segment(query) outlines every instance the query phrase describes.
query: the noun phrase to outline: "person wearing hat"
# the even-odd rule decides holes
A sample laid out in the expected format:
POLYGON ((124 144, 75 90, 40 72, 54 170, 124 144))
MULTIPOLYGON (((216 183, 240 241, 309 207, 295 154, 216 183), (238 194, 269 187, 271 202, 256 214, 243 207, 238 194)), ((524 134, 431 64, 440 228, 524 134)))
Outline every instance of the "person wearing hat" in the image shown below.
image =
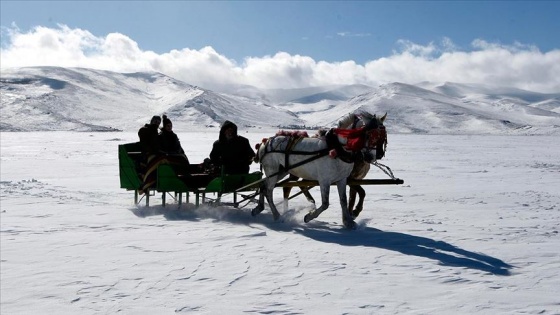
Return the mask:
POLYGON ((152 155, 158 154, 160 150, 158 138, 158 129, 161 122, 161 116, 152 116, 150 123, 145 125, 139 129, 138 134, 143 153, 147 159, 152 155))
POLYGON ((173 129, 173 125, 170 119, 165 115, 163 115, 163 123, 159 137, 159 141, 160 149, 164 152, 168 154, 185 154, 185 153, 180 143, 178 136, 174 133, 173 129))
POLYGON ((184 151, 180 143, 178 136, 173 131, 173 125, 170 119, 165 115, 163 115, 163 125, 160 133, 158 137, 160 148, 166 156, 167 160, 178 174, 184 175, 199 171, 196 165, 191 166, 189 160, 184 151))
POLYGON ((219 139, 214 142, 212 150, 210 154, 210 160, 213 165, 222 167, 225 174, 249 174, 250 165, 253 161, 255 154, 247 138, 237 135, 237 125, 230 121, 226 120, 222 125, 219 135, 219 139))
POLYGON ((143 159, 141 163, 140 172, 142 175, 143 182, 142 186, 139 190, 139 193, 147 193, 150 188, 155 184, 155 170, 157 169, 157 165, 165 161, 159 144, 158 131, 161 120, 161 116, 153 116, 149 123, 140 128, 138 132, 143 159))

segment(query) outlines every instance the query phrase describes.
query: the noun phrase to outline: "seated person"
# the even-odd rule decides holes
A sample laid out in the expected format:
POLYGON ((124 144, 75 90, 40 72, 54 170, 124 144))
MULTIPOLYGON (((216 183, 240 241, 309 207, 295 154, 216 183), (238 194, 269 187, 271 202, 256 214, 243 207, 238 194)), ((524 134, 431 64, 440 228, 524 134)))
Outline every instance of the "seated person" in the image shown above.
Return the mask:
POLYGON ((160 133, 158 137, 160 147, 162 151, 168 154, 185 154, 185 153, 180 143, 178 136, 173 131, 173 125, 170 119, 165 115, 163 115, 163 125, 160 133))
POLYGON ((150 122, 141 128, 138 133, 144 159, 143 164, 139 172, 143 182, 139 190, 139 194, 146 193, 157 184, 157 170, 159 165, 164 164, 169 164, 174 170, 177 175, 187 175, 200 172, 200 165, 195 165, 191 166, 188 159, 184 153, 177 136, 172 130, 172 124, 166 115, 163 115, 164 119, 164 125, 159 136, 158 131, 161 120, 160 116, 153 116, 150 122))
POLYGON ((144 126, 139 129, 138 134, 140 143, 145 160, 147 162, 160 152, 160 149, 158 135, 158 129, 161 122, 161 116, 153 116, 149 124, 145 124, 144 126))
POLYGON ((155 175, 155 171, 160 163, 164 162, 164 157, 160 148, 158 134, 158 129, 161 122, 161 116, 153 116, 149 124, 146 124, 138 130, 138 134, 142 151, 143 160, 141 169, 139 170, 143 183, 138 193, 147 193, 150 188, 155 185, 156 180, 155 175))
POLYGON ((201 173, 201 165, 191 165, 180 143, 178 136, 173 131, 173 125, 170 119, 165 115, 163 115, 163 125, 160 133, 158 137, 159 139, 159 145, 162 152, 166 155, 168 163, 172 165, 177 174, 186 175, 193 173, 201 173))
POLYGON ((209 157, 212 164, 216 166, 222 167, 225 174, 249 174, 250 165, 253 161, 255 154, 247 138, 237 135, 237 125, 229 121, 225 121, 222 125, 219 135, 219 139, 214 142, 212 150, 209 157))

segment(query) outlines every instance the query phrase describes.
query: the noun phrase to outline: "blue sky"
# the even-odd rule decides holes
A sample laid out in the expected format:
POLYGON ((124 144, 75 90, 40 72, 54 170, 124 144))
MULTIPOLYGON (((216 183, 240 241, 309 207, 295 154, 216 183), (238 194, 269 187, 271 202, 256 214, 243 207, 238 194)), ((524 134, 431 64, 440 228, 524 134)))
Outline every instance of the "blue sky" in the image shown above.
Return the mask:
MULTIPOLYGON (((127 46, 134 46, 145 55, 151 52, 159 56, 166 56, 175 50, 207 53, 203 48, 211 47, 218 56, 233 62, 232 67, 241 67, 246 70, 247 58, 262 59, 283 52, 287 53, 292 63, 298 63, 297 56, 309 57, 316 63, 323 61, 336 64, 347 61, 360 65, 401 55, 407 52, 434 60, 446 52, 470 53, 486 49, 491 46, 500 46, 511 52, 519 49, 527 51, 537 50, 543 54, 560 49, 560 18, 560 1, 259 1, 22 1, 9 1, 1 0, 2 52, 5 57, 2 66, 22 66, 21 62, 11 63, 10 54, 15 52, 17 35, 39 34, 37 27, 60 31, 60 24, 72 31, 82 30, 100 40, 107 40, 110 34, 121 34, 131 41, 127 46)), ((148 61, 157 71, 163 61, 152 58, 148 61)), ((86 55, 101 49, 89 47, 81 50, 86 55)), ((295 80, 290 86, 301 84, 295 80)), ((304 67, 296 71, 307 71, 304 67)))
POLYGON ((312 1, 234 1, 230 2, 207 1, 1 1, 1 26, 10 26, 13 21, 22 31, 38 25, 54 27, 59 23, 74 28, 86 29, 98 37, 113 32, 123 33, 135 40, 141 49, 150 50, 161 53, 175 49, 188 48, 199 49, 205 46, 211 46, 228 57, 239 61, 248 56, 258 57, 282 51, 292 54, 311 56, 316 60, 335 61, 353 60, 361 64, 367 61, 388 55, 399 49, 398 40, 408 40, 422 45, 448 38, 463 49, 470 49, 470 43, 477 38, 509 45, 516 42, 535 45, 544 51, 560 47, 560 37, 557 33, 560 28, 560 2, 554 1, 312 1))

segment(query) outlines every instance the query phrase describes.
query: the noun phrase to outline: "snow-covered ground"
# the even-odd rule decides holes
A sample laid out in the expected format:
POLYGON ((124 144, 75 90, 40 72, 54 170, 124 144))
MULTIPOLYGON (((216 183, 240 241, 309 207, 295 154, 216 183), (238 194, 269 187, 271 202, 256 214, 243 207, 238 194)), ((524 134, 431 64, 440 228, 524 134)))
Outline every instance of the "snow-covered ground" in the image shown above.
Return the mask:
MULTIPOLYGON (((192 209, 180 220, 167 219, 165 215, 137 216, 150 210, 133 205, 133 193, 119 188, 117 145, 137 141, 136 132, 116 133, 42 132, 1 132, 1 283, 0 314, 170 314, 177 313, 230 314, 560 314, 560 142, 556 136, 477 136, 389 135, 387 158, 383 160, 406 184, 397 186, 367 186, 366 208, 357 220, 359 227, 354 232, 343 228, 336 190, 331 191, 331 207, 315 220, 306 225, 302 217, 312 206, 302 197, 293 199, 281 222, 274 222, 268 208, 256 218, 250 215, 251 205, 241 209, 223 207, 192 209)), ((180 132, 179 136, 192 162, 201 161, 209 152, 218 130, 203 133, 180 132)), ((254 144, 274 131, 257 133, 240 131, 254 144)), ((380 171, 372 170, 368 178, 385 178, 380 171)), ((153 197, 150 209, 163 212, 153 197)), ((177 206, 171 203, 166 209, 171 212, 177 206)), ((278 191, 276 202, 281 204, 278 191)))

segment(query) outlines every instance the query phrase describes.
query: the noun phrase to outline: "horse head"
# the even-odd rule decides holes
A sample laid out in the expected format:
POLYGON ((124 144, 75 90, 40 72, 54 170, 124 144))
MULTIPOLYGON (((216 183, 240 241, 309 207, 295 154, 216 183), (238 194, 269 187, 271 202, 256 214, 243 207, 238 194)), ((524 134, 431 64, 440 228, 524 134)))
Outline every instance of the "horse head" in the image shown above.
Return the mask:
POLYGON ((362 150, 367 151, 371 151, 375 150, 375 155, 376 159, 381 159, 385 154, 387 139, 387 135, 384 123, 388 113, 378 118, 375 114, 371 114, 367 112, 362 112, 360 113, 352 113, 342 118, 338 123, 338 128, 349 129, 361 129, 365 138, 362 144, 363 146, 362 150))
POLYGON ((387 113, 381 117, 377 117, 376 115, 373 115, 372 119, 367 123, 365 128, 366 134, 366 147, 371 149, 375 148, 376 154, 376 159, 378 160, 384 157, 386 149, 387 143, 387 133, 384 124, 384 122, 387 116, 387 113))

